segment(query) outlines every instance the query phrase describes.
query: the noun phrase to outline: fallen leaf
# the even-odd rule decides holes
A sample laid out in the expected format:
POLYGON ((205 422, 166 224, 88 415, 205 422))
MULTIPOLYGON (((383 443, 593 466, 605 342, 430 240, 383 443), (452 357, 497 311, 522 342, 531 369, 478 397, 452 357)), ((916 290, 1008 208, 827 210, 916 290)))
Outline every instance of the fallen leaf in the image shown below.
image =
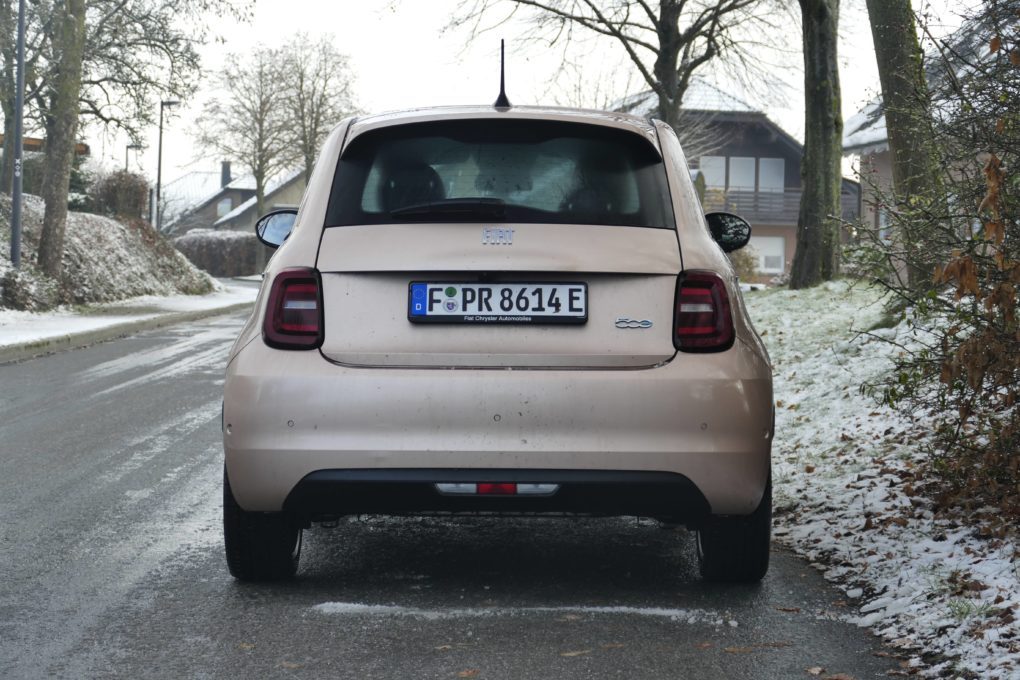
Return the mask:
POLYGON ((798 613, 802 610, 798 607, 776 607, 776 610, 783 612, 794 613, 798 613))
POLYGON ((814 676, 819 676, 826 670, 822 667, 817 666, 806 669, 807 673, 814 676))
POLYGON ((998 52, 1001 47, 1002 43, 1000 36, 996 35, 990 40, 989 45, 989 50, 993 53, 998 52))
POLYGON ((470 678, 478 676, 480 673, 480 669, 467 669, 457 673, 457 678, 470 678))
POLYGON ((434 648, 435 650, 440 651, 447 651, 452 649, 452 645, 442 645, 434 648))
POLYGON ((562 657, 575 657, 588 654, 592 652, 592 649, 587 649, 583 650, 571 651, 565 652, 561 652, 560 655, 562 657))
POLYGON ((621 643, 608 643, 600 645, 602 649, 618 649, 623 648, 626 646, 621 643))
POLYGON ((725 652, 733 654, 743 654, 750 653, 754 651, 754 647, 725 647, 724 650, 725 652))
POLYGON ((284 661, 280 663, 281 668, 292 670, 302 668, 301 664, 290 662, 284 661))
POLYGON ((713 643, 709 642, 702 642, 695 645, 696 648, 701 649, 708 649, 713 647, 713 643))
POLYGON ((807 473, 813 473, 815 470, 815 466, 811 465, 805 465, 804 470, 807 473))

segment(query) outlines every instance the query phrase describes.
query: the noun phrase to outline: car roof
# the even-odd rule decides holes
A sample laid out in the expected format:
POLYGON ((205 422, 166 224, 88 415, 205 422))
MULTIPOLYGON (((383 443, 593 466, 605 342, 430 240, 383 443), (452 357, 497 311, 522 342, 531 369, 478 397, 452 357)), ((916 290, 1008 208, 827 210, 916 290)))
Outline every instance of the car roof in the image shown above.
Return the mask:
POLYGON ((653 122, 649 119, 624 113, 548 106, 515 106, 507 108, 498 108, 491 106, 470 105, 421 108, 375 114, 355 119, 348 132, 347 142, 368 131, 403 124, 449 120, 492 119, 543 120, 597 125, 629 131, 641 135, 658 151, 659 147, 657 135, 653 122))

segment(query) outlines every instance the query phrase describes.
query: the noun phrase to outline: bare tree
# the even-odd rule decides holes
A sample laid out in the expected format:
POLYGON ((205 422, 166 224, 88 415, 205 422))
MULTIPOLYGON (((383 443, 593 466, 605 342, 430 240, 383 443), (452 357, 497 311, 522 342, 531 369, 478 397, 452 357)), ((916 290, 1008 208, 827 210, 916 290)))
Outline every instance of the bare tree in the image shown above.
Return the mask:
POLYGON ((318 149, 333 126, 346 116, 356 111, 353 89, 354 77, 348 57, 336 49, 334 35, 323 35, 314 43, 305 33, 298 33, 282 52, 287 87, 289 91, 287 117, 293 147, 299 152, 304 165, 305 183, 309 180, 318 149))
POLYGON ((531 38, 551 44, 582 39, 584 35, 608 37, 621 46, 647 86, 656 95, 658 117, 676 128, 681 118, 681 103, 695 73, 718 57, 734 66, 733 73, 745 82, 769 79, 759 55, 753 55, 756 39, 780 28, 775 13, 770 14, 765 10, 775 7, 767 0, 660 0, 655 6, 648 0, 462 0, 451 27, 470 27, 473 37, 483 30, 483 17, 495 15, 500 7, 509 9, 497 23, 502 23, 521 10, 527 11, 532 23, 531 38))
POLYGON ((842 134, 841 99, 837 55, 839 0, 799 0, 802 16, 805 93, 805 144, 802 165, 803 190, 798 221, 797 245, 791 272, 791 288, 805 288, 836 277, 839 269, 839 230, 841 187, 842 134))
POLYGON ((218 95, 207 103, 198 121, 198 142, 206 150, 241 162, 256 180, 256 213, 263 214, 267 181, 297 160, 298 154, 293 144, 289 123, 290 105, 287 88, 283 84, 286 78, 284 61, 279 50, 258 46, 244 62, 236 55, 231 55, 216 78, 218 95))
MULTIPOLYGON (((199 67, 195 45, 206 36, 202 17, 207 13, 243 15, 233 4, 242 0, 35 0, 27 17, 26 117, 46 133, 46 165, 43 195, 46 205, 38 257, 44 272, 55 277, 60 275, 67 208, 68 186, 81 115, 125 130, 137 140, 140 127, 151 122, 154 95, 184 96, 190 92, 199 67)), ((12 50, 13 0, 0 0, 0 39, 3 62, 0 91, 6 123, 12 122, 14 92, 12 50)), ((5 136, 6 160, 12 157, 13 134, 5 136)), ((1 176, 6 187, 8 171, 1 176)))

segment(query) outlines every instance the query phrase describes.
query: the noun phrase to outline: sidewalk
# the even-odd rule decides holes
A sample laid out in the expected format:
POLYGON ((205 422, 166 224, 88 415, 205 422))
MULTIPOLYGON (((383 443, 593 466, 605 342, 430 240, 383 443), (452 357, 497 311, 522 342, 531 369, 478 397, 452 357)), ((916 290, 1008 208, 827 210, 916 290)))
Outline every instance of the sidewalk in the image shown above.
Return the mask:
POLYGON ((0 310, 0 364, 25 359, 44 354, 86 346, 149 329, 249 309, 258 293, 258 283, 231 280, 221 282, 221 289, 208 295, 200 296, 179 295, 167 297, 145 296, 73 311, 65 310, 42 313, 0 310))

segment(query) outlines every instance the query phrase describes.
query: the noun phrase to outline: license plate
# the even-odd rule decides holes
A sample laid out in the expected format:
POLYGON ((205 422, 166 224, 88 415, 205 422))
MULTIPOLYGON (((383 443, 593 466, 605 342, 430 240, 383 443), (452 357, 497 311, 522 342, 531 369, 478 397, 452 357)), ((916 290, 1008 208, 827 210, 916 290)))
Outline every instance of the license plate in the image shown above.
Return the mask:
POLYGON ((408 317, 411 322, 420 323, 512 324, 584 324, 587 319, 587 283, 516 283, 410 282, 408 296, 408 317))

